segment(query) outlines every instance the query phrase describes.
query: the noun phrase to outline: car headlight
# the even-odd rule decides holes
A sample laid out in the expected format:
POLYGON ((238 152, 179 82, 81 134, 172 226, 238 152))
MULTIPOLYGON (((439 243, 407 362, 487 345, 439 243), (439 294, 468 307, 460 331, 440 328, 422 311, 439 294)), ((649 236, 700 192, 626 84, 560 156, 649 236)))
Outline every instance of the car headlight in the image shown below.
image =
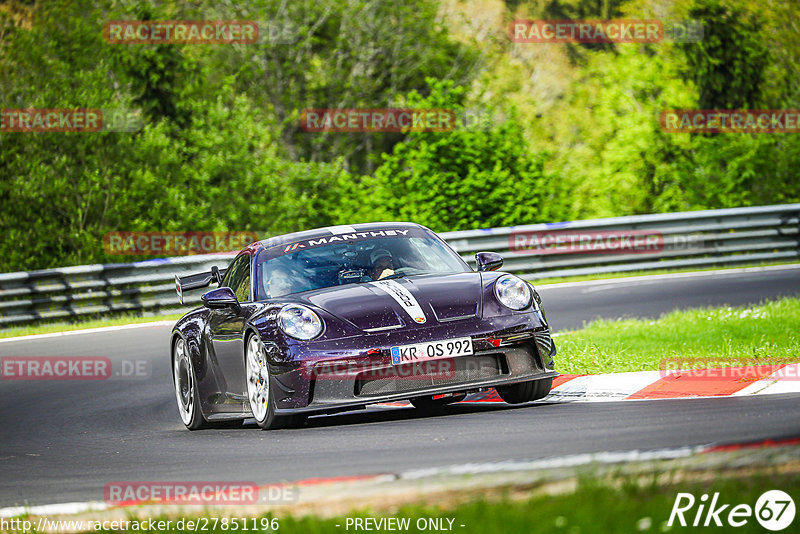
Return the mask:
POLYGON ((532 292, 528 283, 513 275, 503 275, 496 280, 495 285, 495 294, 498 300, 505 306, 513 310, 521 310, 529 306, 532 301, 532 292))
POLYGON ((322 320, 314 311, 307 307, 300 305, 290 304, 282 308, 277 317, 277 321, 280 328, 283 332, 292 337, 301 340, 310 340, 320 335, 323 330, 323 324, 322 320))

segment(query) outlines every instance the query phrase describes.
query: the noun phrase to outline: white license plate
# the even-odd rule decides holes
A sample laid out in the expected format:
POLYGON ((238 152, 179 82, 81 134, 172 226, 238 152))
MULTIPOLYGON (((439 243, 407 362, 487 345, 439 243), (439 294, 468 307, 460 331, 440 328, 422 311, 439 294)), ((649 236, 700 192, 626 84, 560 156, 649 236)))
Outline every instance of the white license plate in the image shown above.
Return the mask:
POLYGON ((397 365, 405 363, 443 359, 473 354, 473 349, 471 337, 460 338, 431 342, 396 346, 391 348, 392 364, 397 365))

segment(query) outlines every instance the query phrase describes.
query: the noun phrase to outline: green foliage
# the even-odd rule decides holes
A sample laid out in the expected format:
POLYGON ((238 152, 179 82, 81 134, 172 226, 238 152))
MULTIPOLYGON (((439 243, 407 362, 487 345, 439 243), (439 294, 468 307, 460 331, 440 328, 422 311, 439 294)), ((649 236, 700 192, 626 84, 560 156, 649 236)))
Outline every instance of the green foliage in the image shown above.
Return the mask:
MULTIPOLYGON (((375 186, 388 212, 398 219, 413 220, 438 230, 457 228, 462 229, 530 223, 546 219, 546 180, 543 170, 544 156, 529 153, 520 127, 514 117, 498 123, 487 116, 480 129, 465 127, 462 120, 453 132, 410 132, 403 141, 395 146, 391 155, 385 155, 382 164, 375 170, 375 186)), ((463 99, 464 89, 447 82, 429 80, 431 94, 425 98, 415 92, 408 96, 408 106, 417 109, 446 109, 455 111, 456 117, 464 117, 463 99)))
MULTIPOLYGON (((275 125, 270 116, 256 109, 246 95, 234 93, 230 80, 224 80, 213 95, 199 94, 197 85, 180 81, 182 72, 207 77, 207 67, 188 56, 179 47, 138 45, 120 48, 105 43, 97 25, 87 22, 84 4, 68 10, 50 3, 36 11, 31 29, 18 29, 8 48, 9 70, 0 71, 5 87, 14 88, 3 107, 90 108, 141 107, 144 111, 144 127, 140 132, 64 133, 2 133, 0 196, 5 209, 0 229, 7 238, 0 243, 0 270, 16 270, 137 258, 108 256, 102 248, 103 235, 110 231, 153 231, 252 230, 271 235, 331 223, 331 215, 325 211, 331 191, 343 172, 341 163, 299 163, 279 157, 275 125), (17 74, 29 78, 28 83, 15 83, 17 74)), ((97 12, 93 18, 99 21, 110 15, 97 12)))
POLYGON ((681 158, 683 149, 675 137, 662 131, 658 122, 660 111, 676 107, 691 107, 691 92, 675 75, 676 64, 644 45, 620 44, 617 53, 593 52, 588 54, 583 76, 566 103, 564 114, 553 119, 560 142, 568 148, 559 155, 557 171, 570 186, 570 218, 587 218, 677 210, 684 208, 685 191, 675 168, 675 162, 681 158))
POLYGON ((695 82, 699 95, 698 104, 700 109, 745 109, 756 108, 763 104, 762 91, 766 69, 770 58, 763 36, 757 32, 764 26, 760 16, 747 13, 745 9, 735 6, 721 0, 697 0, 689 13, 689 17, 702 23, 704 28, 704 37, 700 42, 684 43, 682 47, 687 59, 687 76, 695 82))
POLYGON ((800 201, 800 137, 796 134, 667 134, 657 121, 662 110, 725 107, 800 108, 800 42, 796 30, 800 9, 795 2, 762 4, 756 0, 539 0, 471 4, 455 0, 417 0, 401 3, 378 0, 323 0, 173 3, 156 0, 0 1, 0 108, 115 108, 140 110, 143 126, 138 132, 60 133, 0 133, 0 272, 133 259, 105 254, 101 238, 109 231, 250 231, 273 234, 326 225, 390 219, 414 220, 440 231, 641 213, 729 207, 800 201), (695 18, 704 22, 706 37, 701 43, 597 46, 511 44, 505 35, 510 18, 695 18), (480 127, 437 133, 310 133, 301 131, 299 117, 305 108, 395 106, 481 111, 480 127), (226 19, 255 20, 262 26, 262 41, 251 45, 111 45, 102 38, 105 21, 226 19))
POLYGON ((687 152, 679 170, 686 191, 685 206, 689 209, 703 209, 707 207, 735 207, 797 202, 800 198, 800 181, 797 176, 797 170, 800 163, 800 140, 796 134, 742 134, 728 133, 711 136, 693 135, 691 139, 691 149, 687 152))
MULTIPOLYGON (((768 78, 766 73, 775 73, 771 57, 783 57, 783 64, 799 50, 786 44, 776 46, 768 35, 788 35, 782 26, 790 23, 778 19, 774 14, 762 13, 737 0, 701 0, 685 2, 684 11, 670 11, 673 2, 645 1, 627 3, 625 18, 699 19, 705 27, 705 39, 697 43, 644 45, 620 44, 612 51, 584 51, 580 66, 573 70, 569 86, 552 106, 542 110, 535 130, 528 130, 536 145, 547 147, 555 156, 548 162, 548 170, 567 185, 571 195, 563 197, 562 213, 569 219, 795 202, 800 200, 800 182, 793 171, 800 157, 800 141, 796 134, 754 134, 734 133, 711 135, 663 132, 658 121, 661 112, 668 109, 749 108, 768 105, 779 107, 791 103, 794 87, 788 80, 768 78)), ((785 14, 800 12, 785 7, 785 14)))
MULTIPOLYGON (((237 87, 248 94, 258 107, 271 110, 281 124, 281 136, 291 158, 318 161, 331 161, 341 157, 354 173, 373 172, 373 155, 389 151, 403 136, 384 133, 341 133, 334 135, 313 135, 300 130, 300 112, 308 108, 371 108, 390 107, 398 98, 412 90, 423 92, 427 89, 425 78, 431 76, 444 76, 461 84, 469 82, 478 59, 472 48, 449 39, 446 22, 437 22, 438 1, 432 0, 388 2, 384 0, 303 0, 291 2, 272 0, 257 0, 249 3, 247 16, 272 22, 275 38, 249 48, 245 54, 230 47, 211 52, 219 57, 210 59, 222 69, 237 69, 237 87)), ((213 13, 219 10, 215 1, 207 4, 213 13)), ((223 15, 232 16, 229 10, 223 15)))

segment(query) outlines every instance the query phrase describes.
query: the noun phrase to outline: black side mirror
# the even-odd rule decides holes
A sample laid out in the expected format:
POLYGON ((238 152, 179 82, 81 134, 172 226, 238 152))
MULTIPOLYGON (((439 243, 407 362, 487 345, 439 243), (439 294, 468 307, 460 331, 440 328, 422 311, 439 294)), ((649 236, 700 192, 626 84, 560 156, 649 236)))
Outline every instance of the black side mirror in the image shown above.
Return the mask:
POLYGON ((479 272, 494 271, 502 267, 504 262, 503 257, 499 254, 491 252, 477 252, 475 256, 476 261, 479 272))
POLYGON ((221 309, 230 307, 238 310, 240 306, 237 297, 231 288, 227 287, 222 287, 210 291, 202 295, 201 298, 203 305, 210 309, 221 309))

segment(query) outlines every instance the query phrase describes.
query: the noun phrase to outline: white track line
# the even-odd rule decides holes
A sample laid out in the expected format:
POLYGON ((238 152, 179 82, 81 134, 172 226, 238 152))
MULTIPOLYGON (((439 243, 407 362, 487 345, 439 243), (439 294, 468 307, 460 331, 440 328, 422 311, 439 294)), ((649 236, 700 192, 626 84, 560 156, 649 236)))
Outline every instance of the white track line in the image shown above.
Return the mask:
POLYGON ((685 447, 644 451, 637 450, 580 454, 537 460, 514 460, 486 463, 470 463, 414 470, 409 471, 399 474, 398 479, 417 479, 445 475, 462 475, 507 472, 572 467, 594 464, 608 464, 685 458, 702 452, 707 449, 710 445, 693 447, 685 447))
POLYGON ((78 330, 72 330, 42 334, 38 334, 5 338, 0 339, 0 343, 17 341, 41 339, 83 334, 98 333, 122 330, 146 327, 173 326, 176 321, 153 321, 155 322, 129 324, 78 330))
POLYGON ((800 264, 791 264, 787 265, 783 265, 714 270, 710 271, 699 271, 654 275, 632 276, 608 279, 536 285, 536 280, 532 281, 539 291, 554 288, 562 288, 609 284, 632 284, 643 282, 677 279, 694 277, 763 272, 782 270, 795 270, 800 269, 800 264))

